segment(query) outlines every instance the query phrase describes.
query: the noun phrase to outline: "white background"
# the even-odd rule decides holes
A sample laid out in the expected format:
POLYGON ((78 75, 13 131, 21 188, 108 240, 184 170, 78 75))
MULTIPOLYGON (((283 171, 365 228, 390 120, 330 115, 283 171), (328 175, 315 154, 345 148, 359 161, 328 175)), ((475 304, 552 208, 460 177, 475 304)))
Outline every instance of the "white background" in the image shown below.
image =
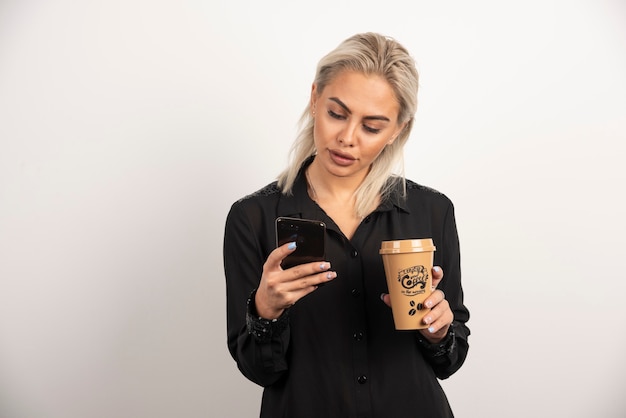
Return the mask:
POLYGON ((355 32, 376 31, 398 38, 415 56, 421 76, 420 105, 406 156, 408 177, 446 193, 455 203, 461 243, 466 301, 472 313, 469 357, 463 369, 443 383, 458 417, 624 417, 626 370, 624 242, 626 131, 626 4, 621 0, 529 1, 355 1, 321 0, 317 2, 152 0, 69 1, 1 0, 0 5, 0 414, 1 418, 257 417, 261 390, 241 376, 226 349, 225 292, 221 249, 225 216, 232 202, 272 181, 284 165, 298 119, 306 103, 318 59, 355 32))

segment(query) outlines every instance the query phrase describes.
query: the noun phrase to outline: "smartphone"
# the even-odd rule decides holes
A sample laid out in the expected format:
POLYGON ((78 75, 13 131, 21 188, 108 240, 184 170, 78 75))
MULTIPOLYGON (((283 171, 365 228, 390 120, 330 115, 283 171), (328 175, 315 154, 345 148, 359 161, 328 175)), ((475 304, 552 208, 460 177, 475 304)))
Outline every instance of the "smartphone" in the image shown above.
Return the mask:
POLYGON ((277 247, 289 242, 295 242, 298 247, 281 262, 281 268, 286 269, 301 264, 316 261, 325 261, 325 234, 326 226, 324 222, 315 220, 285 217, 278 217, 275 222, 276 226, 276 239, 277 247))

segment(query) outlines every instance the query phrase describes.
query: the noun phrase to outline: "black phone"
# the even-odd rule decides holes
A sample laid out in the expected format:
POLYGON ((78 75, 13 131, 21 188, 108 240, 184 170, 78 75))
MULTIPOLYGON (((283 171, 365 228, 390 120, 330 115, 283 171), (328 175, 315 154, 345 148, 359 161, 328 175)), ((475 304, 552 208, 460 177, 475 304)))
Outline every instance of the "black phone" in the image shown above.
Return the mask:
POLYGON ((325 234, 326 226, 324 222, 316 220, 286 217, 278 217, 275 222, 276 228, 276 241, 277 247, 290 242, 296 242, 296 249, 282 261, 281 267, 285 269, 301 264, 316 261, 325 261, 325 234))

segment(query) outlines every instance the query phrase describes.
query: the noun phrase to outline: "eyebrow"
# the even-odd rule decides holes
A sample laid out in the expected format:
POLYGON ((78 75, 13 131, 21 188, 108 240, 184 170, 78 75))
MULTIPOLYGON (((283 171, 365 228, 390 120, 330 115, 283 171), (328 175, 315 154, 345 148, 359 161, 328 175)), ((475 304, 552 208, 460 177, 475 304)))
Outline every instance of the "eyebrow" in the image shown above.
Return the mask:
MULTIPOLYGON (((351 111, 339 98, 335 97, 330 97, 329 100, 331 100, 336 103, 344 109, 348 114, 349 114, 353 113, 351 111)), ((365 116, 364 119, 369 120, 380 120, 390 122, 390 120, 388 117, 381 115, 373 115, 371 116, 365 116)))

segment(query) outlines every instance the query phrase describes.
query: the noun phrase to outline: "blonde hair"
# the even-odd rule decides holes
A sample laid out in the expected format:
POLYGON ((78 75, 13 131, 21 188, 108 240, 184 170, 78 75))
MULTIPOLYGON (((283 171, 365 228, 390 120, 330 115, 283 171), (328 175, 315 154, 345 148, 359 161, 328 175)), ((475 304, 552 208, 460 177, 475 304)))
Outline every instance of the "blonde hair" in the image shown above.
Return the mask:
MULTIPOLYGON (((418 74, 413 59, 405 48, 392 38, 374 33, 362 33, 353 36, 345 40, 335 49, 322 58, 318 64, 314 81, 318 94, 338 75, 345 70, 360 72, 364 74, 382 76, 390 85, 399 104, 398 124, 407 123, 404 128, 393 143, 384 149, 372 164, 371 169, 363 182, 355 192, 357 217, 365 217, 371 210, 379 196, 385 197, 400 180, 404 186, 404 163, 403 149, 410 135, 417 106, 418 74), (395 167, 399 167, 399 175, 394 175, 395 167)), ((300 130, 291 148, 288 166, 278 177, 278 185, 284 194, 291 194, 296 177, 304 162, 316 153, 313 134, 315 122, 311 116, 309 102, 299 121, 300 130)), ((403 188, 403 195, 407 191, 403 188)))

